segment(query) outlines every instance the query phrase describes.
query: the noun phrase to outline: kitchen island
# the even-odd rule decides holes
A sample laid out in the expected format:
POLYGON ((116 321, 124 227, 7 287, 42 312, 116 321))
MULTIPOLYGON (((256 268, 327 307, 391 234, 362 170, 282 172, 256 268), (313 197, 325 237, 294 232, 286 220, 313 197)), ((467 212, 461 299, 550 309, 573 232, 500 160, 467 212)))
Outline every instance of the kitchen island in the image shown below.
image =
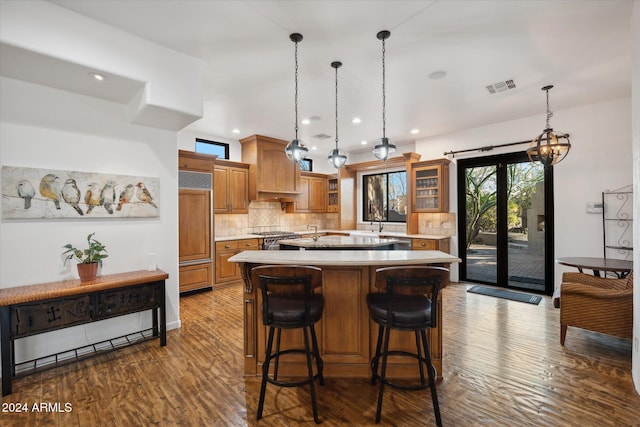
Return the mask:
POLYGON ((401 241, 397 239, 382 238, 376 237, 350 236, 341 236, 331 235, 329 236, 321 236, 316 239, 311 238, 287 239, 278 241, 281 250, 299 250, 302 248, 306 250, 387 250, 396 249, 395 245, 401 241))
MULTIPOLYGON (((460 262, 459 258, 440 251, 405 251, 383 250, 352 251, 348 250, 327 250, 323 251, 245 251, 231 257, 228 261, 239 263, 245 284, 244 295, 244 365, 245 375, 259 375, 264 358, 266 338, 266 328, 262 323, 260 308, 262 298, 256 284, 252 283, 250 272, 254 266, 273 264, 282 265, 291 264, 316 266, 322 269, 323 283, 321 290, 326 302, 322 319, 316 326, 321 354, 324 362, 324 375, 328 377, 353 377, 366 378, 370 376, 370 360, 375 348, 378 327, 370 320, 365 299, 369 291, 377 291, 374 284, 375 270, 380 267, 410 265, 432 265, 448 267, 452 263, 460 262)), ((438 311, 438 326, 430 331, 431 350, 433 362, 439 378, 442 378, 442 304, 439 298, 438 311)), ((413 377, 419 374, 415 360, 390 358, 388 368, 389 374, 398 377, 413 377)), ((415 336, 411 333, 394 331, 391 342, 395 349, 415 351, 415 336)), ((291 356, 280 368, 283 374, 306 376, 306 367, 304 359, 291 356)), ((285 330, 282 334, 282 347, 303 347, 301 330, 285 330)))

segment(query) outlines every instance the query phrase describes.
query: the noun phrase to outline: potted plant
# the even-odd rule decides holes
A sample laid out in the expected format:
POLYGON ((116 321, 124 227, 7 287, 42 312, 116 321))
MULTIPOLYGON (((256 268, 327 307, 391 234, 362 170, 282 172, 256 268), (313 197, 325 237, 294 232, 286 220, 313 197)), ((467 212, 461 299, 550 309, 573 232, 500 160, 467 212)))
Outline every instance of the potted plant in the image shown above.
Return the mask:
POLYGON ((91 233, 87 237, 88 248, 83 250, 76 248, 71 244, 67 244, 62 247, 67 250, 62 254, 66 256, 64 263, 66 264, 67 261, 75 258, 78 262, 77 267, 81 282, 94 280, 96 278, 98 266, 102 266, 102 260, 108 257, 106 247, 94 238, 95 233, 91 233))

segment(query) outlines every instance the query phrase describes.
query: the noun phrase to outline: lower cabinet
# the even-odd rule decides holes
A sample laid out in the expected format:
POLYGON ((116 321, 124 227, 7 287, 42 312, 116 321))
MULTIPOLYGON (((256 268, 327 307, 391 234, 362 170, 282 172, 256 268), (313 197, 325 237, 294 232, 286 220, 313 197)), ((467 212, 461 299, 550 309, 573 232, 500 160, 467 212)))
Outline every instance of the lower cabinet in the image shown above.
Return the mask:
POLYGON ((186 265, 181 265, 179 268, 179 289, 181 293, 199 289, 211 289, 213 281, 213 265, 211 261, 208 261, 203 263, 186 265))
POLYGON ((245 250, 260 250, 259 239, 245 239, 216 242, 215 249, 215 283, 214 287, 217 288, 242 282, 242 278, 240 269, 237 263, 229 262, 229 258, 238 253, 245 250))
POLYGON ((450 241, 449 237, 444 239, 412 239, 412 250, 438 250, 449 254, 450 246, 450 241))

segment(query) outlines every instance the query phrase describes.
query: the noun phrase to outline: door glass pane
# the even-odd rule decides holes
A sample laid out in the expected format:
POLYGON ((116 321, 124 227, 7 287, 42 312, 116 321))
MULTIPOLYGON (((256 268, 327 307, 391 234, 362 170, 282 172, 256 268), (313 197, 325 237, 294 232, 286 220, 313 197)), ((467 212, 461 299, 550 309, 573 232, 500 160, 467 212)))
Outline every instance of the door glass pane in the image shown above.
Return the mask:
POLYGON ((466 267, 467 271, 466 276, 467 280, 493 283, 497 283, 497 243, 496 234, 497 230, 496 211, 496 204, 497 180, 496 166, 482 166, 484 167, 467 168, 465 172, 466 177, 466 267))
POLYGON ((539 162, 525 162, 507 165, 507 218, 508 240, 507 244, 508 268, 508 286, 517 288, 544 291, 545 287, 544 280, 545 274, 544 267, 545 227, 544 168, 539 162))

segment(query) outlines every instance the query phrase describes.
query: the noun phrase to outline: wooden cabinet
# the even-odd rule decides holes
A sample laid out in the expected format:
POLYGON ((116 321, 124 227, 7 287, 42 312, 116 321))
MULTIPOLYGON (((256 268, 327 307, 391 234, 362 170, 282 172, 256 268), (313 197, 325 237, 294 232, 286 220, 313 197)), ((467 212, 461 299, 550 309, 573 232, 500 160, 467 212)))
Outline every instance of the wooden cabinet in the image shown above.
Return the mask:
POLYGON ((236 214, 241 213, 245 214, 248 213, 249 197, 249 165, 221 160, 216 160, 214 170, 214 186, 213 190, 214 194, 214 213, 227 213, 236 214))
POLYGON ((300 195, 294 203, 287 205, 286 213, 322 213, 327 212, 327 176, 322 174, 317 174, 303 171, 300 175, 300 195))
POLYGON ((412 212, 449 212, 449 160, 443 159, 430 161, 418 162, 412 164, 411 178, 413 183, 412 204, 412 212))
POLYGON ((255 239, 250 239, 232 240, 216 242, 215 249, 215 284, 216 288, 241 282, 242 280, 240 269, 237 263, 228 262, 229 258, 238 253, 245 250, 259 250, 260 246, 259 239, 255 239))
POLYGON ((200 289, 213 288, 213 271, 212 242, 213 238, 212 193, 214 165, 215 157, 186 151, 179 151, 179 198, 178 203, 179 219, 179 293, 200 289))
POLYGON ((249 200, 257 200, 292 199, 297 197, 300 192, 300 169, 298 164, 288 159, 285 153, 286 141, 259 135, 254 135, 240 140, 242 147, 242 162, 250 165, 249 174, 249 200))
POLYGON ((412 250, 438 250, 449 254, 450 245, 449 244, 450 238, 446 238, 444 239, 412 239, 412 250))
POLYGON ((328 197, 327 202, 327 213, 335 213, 339 212, 340 204, 339 179, 334 177, 328 179, 327 184, 328 191, 327 193, 328 197))

